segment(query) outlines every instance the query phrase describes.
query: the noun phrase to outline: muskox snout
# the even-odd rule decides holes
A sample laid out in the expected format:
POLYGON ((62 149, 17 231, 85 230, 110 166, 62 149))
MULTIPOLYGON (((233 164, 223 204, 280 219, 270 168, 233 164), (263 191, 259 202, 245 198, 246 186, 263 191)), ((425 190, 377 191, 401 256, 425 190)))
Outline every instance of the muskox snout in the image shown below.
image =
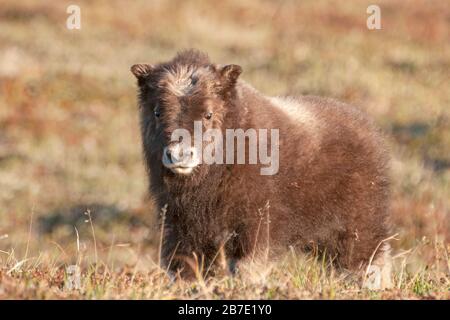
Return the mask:
POLYGON ((198 153, 196 149, 190 146, 188 146, 182 143, 174 143, 164 148, 162 161, 164 166, 168 168, 173 172, 179 174, 190 174, 193 170, 199 163, 198 153))

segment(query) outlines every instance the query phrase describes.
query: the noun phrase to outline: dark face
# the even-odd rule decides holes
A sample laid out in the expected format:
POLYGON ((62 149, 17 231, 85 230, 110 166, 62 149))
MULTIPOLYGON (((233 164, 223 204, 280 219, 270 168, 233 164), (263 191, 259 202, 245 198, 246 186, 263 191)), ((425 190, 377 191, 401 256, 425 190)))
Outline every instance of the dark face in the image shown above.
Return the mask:
POLYGON ((158 172, 163 176, 183 177, 206 174, 210 167, 202 162, 203 150, 209 142, 203 142, 199 135, 210 129, 224 130, 224 125, 229 109, 227 98, 229 91, 234 89, 235 82, 240 72, 240 67, 232 65, 219 68, 211 64, 201 65, 166 64, 154 67, 147 65, 136 65, 132 67, 132 71, 138 79, 140 92, 141 124, 145 156, 152 175, 158 172), (198 140, 194 141, 194 137, 200 137, 198 140))

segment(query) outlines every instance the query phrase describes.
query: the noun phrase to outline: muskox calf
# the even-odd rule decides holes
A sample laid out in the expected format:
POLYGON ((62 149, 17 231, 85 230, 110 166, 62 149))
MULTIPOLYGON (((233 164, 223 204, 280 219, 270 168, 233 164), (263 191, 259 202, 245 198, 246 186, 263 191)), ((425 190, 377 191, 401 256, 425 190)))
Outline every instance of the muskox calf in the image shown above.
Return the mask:
MULTIPOLYGON (((223 251, 232 271, 237 261, 266 254, 271 257, 289 247, 305 251, 318 250, 325 253, 341 268, 355 270, 371 264, 386 271, 389 249, 383 240, 388 237, 387 217, 388 213, 389 183, 387 175, 388 156, 379 133, 370 120, 360 111, 352 106, 329 99, 310 96, 288 97, 267 97, 239 79, 242 69, 236 65, 219 65, 211 63, 205 54, 190 50, 179 53, 172 61, 156 65, 140 64, 132 66, 131 71, 138 78, 141 128, 145 160, 149 175, 150 189, 160 210, 165 211, 162 262, 172 272, 188 275, 190 268, 186 262, 195 257, 207 266, 213 263, 219 251, 223 251), (214 139, 195 145, 189 141, 188 152, 180 152, 182 139, 174 139, 174 132, 182 129, 194 135, 196 122, 204 130, 215 129, 223 133, 223 140, 227 129, 278 131, 277 140, 266 139, 267 151, 278 152, 277 162, 272 173, 263 174, 261 169, 267 168, 268 164, 227 162, 206 163, 199 160, 199 155, 214 139)), ((377 285, 389 284, 389 272, 381 272, 383 279, 377 285)), ((238 149, 223 151, 234 156, 238 149)), ((250 152, 246 145, 245 156, 250 157, 250 152)), ((250 142, 250 136, 246 136, 245 141, 250 142)))

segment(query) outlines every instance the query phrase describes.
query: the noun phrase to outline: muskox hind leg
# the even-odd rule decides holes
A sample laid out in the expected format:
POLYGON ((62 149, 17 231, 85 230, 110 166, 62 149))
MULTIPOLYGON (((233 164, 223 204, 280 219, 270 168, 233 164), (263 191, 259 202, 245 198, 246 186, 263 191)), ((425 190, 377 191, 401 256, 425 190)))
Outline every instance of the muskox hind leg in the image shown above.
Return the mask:
POLYGON ((393 287, 392 276, 392 263, 391 250, 389 244, 383 244, 374 255, 372 260, 368 259, 368 261, 361 262, 358 268, 352 267, 348 268, 344 267, 339 268, 341 275, 341 279, 348 281, 351 283, 361 283, 362 288, 372 290, 381 290, 390 289, 393 287))
POLYGON ((375 258, 369 265, 365 267, 363 278, 363 288, 366 288, 370 290, 380 290, 389 289, 393 287, 393 283, 391 278, 392 272, 392 264, 391 249, 389 244, 385 243, 380 247, 379 252, 376 253, 375 258))
POLYGON ((386 242, 388 239, 383 240, 374 246, 375 240, 370 238, 363 239, 359 236, 352 237, 347 234, 338 241, 339 245, 337 249, 339 253, 336 260, 336 264, 342 272, 343 277, 349 281, 361 283, 363 288, 374 290, 382 290, 392 288, 393 285, 391 277, 392 273, 392 266, 391 249, 390 245, 386 242))

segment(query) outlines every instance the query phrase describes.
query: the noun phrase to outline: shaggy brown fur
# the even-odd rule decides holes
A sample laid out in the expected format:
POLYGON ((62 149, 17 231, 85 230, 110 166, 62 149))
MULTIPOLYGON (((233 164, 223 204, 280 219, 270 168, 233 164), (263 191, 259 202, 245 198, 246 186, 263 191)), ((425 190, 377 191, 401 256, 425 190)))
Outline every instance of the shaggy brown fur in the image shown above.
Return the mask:
POLYGON ((388 191, 387 165, 388 157, 378 132, 370 120, 360 111, 352 106, 329 99, 310 96, 269 98, 263 95, 238 78, 242 69, 235 65, 222 66, 211 63, 205 54, 190 50, 180 53, 170 62, 157 65, 134 65, 131 70, 138 80, 140 113, 144 155, 149 174, 151 191, 160 209, 167 205, 163 251, 163 263, 173 271, 186 270, 185 257, 202 257, 206 266, 212 263, 222 246, 231 266, 240 259, 267 252, 275 253, 292 246, 303 251, 317 249, 336 259, 336 263, 345 268, 354 269, 367 264, 380 242, 387 237, 388 191), (193 131, 193 120, 202 120, 205 128, 218 128, 223 131, 227 128, 274 128, 280 130, 280 168, 276 175, 260 175, 260 165, 199 165, 191 175, 178 175, 165 168, 161 162, 163 147, 167 146, 173 130, 180 127, 193 131), (202 116, 208 111, 214 112, 209 121, 202 116), (155 117, 155 108, 159 117, 155 117))

